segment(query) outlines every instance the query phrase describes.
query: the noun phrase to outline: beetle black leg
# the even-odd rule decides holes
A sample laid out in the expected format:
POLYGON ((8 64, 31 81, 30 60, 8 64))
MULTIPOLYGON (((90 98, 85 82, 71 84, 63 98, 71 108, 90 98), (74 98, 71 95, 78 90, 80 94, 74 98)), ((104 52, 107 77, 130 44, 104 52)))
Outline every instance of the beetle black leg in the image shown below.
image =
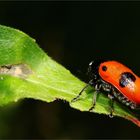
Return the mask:
POLYGON ((90 85, 88 83, 80 92, 76 97, 71 100, 71 102, 73 102, 77 101, 82 94, 85 89, 90 85))
POLYGON ((88 89, 88 85, 89 87, 92 83, 92 80, 90 81, 89 82, 80 92, 76 97, 71 100, 71 102, 73 102, 77 101, 82 94, 87 87, 88 89))
POLYGON ((91 111, 95 108, 96 102, 98 91, 95 91, 93 97, 93 102, 92 107, 88 110, 91 111))
POLYGON ((95 91, 93 95, 93 100, 92 107, 88 110, 91 111, 95 108, 96 103, 97 95, 102 86, 102 84, 96 84, 95 87, 95 91))
POLYGON ((109 117, 112 118, 113 118, 114 106, 113 108, 114 98, 111 94, 108 94, 108 96, 110 100, 110 112, 109 117))

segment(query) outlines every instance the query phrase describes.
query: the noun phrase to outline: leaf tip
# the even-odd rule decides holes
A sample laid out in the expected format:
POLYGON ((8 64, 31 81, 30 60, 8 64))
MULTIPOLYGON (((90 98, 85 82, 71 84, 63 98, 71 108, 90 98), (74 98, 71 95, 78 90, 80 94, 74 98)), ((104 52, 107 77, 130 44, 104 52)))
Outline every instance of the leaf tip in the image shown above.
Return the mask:
POLYGON ((125 118, 131 121, 139 127, 140 127, 140 120, 137 118, 135 118, 129 116, 125 117, 125 118))

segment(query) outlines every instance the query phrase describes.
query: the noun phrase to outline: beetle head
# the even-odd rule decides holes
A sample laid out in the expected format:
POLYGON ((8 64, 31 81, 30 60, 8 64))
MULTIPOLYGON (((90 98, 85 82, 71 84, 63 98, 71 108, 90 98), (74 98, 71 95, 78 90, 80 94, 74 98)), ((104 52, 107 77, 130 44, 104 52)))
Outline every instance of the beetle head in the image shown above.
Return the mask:
POLYGON ((95 60, 90 62, 89 65, 88 69, 87 74, 91 80, 92 79, 95 80, 99 78, 99 71, 98 70, 101 63, 105 62, 105 60, 103 59, 95 59, 95 60))

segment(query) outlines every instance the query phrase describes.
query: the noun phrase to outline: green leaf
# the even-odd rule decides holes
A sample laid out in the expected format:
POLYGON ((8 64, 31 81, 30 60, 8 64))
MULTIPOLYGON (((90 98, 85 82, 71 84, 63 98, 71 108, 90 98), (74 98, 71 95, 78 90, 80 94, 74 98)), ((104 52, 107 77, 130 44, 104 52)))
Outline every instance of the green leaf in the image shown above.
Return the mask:
MULTIPOLYGON (((89 111, 89 109, 92 105, 92 98, 95 91, 92 87, 88 88, 82 95, 78 101, 71 103, 71 100, 78 95, 81 90, 86 84, 80 80, 70 73, 70 71, 66 69, 62 66, 53 60, 36 44, 34 39, 30 38, 29 36, 18 30, 4 26, 0 26, 0 57, 1 55, 0 64, 0 106, 5 105, 11 102, 15 102, 20 99, 27 98, 31 98, 48 102, 51 102, 57 99, 67 100, 70 104, 70 106, 81 111, 89 111)), ((114 108, 115 110, 113 115, 125 118, 132 121, 140 127, 140 122, 135 114, 130 110, 120 104, 115 101, 114 108)), ((109 104, 109 100, 105 94, 100 93, 98 97, 96 105, 94 111, 96 113, 109 115, 110 111, 109 104)))

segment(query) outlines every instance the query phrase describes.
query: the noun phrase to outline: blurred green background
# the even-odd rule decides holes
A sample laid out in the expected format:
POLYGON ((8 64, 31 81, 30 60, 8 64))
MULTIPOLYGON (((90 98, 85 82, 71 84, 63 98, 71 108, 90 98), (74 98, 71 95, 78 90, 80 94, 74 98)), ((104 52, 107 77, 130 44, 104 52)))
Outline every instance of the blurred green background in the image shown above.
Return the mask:
MULTIPOLYGON (((0 24, 10 26, 21 30, 37 40, 37 42, 43 50, 47 52, 51 57, 71 71, 71 72, 82 80, 86 81, 86 72, 88 64, 93 59, 98 58, 113 59, 121 62, 133 69, 133 71, 140 75, 140 2, 46 2, 4 2, 0 2, 0 24)), ((78 138, 134 138, 140 138, 140 128, 139 128, 130 122, 121 118, 116 117, 111 120, 108 116, 85 112, 81 112, 77 110, 70 108, 68 103, 61 101, 56 101, 52 103, 48 103, 29 99, 25 99, 15 103, 4 107, 0 107, 0 138, 63 138, 67 139, 78 138)))

